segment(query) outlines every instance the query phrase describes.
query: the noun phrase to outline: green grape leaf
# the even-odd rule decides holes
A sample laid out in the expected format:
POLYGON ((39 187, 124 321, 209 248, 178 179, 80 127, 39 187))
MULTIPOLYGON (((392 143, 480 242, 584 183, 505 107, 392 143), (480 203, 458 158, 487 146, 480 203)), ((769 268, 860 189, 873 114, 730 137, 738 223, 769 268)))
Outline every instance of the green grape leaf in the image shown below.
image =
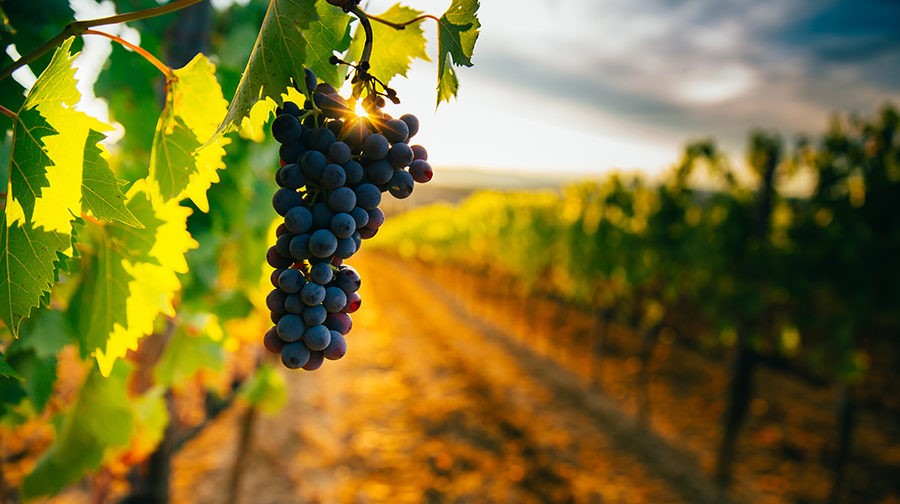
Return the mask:
POLYGON ((99 143, 106 137, 103 133, 90 130, 84 148, 84 158, 82 184, 82 202, 84 209, 98 219, 105 221, 117 221, 136 227, 141 227, 141 223, 128 210, 125 205, 125 196, 122 191, 122 182, 113 174, 105 158, 105 151, 99 143))
MULTIPOLYGON (((251 115, 251 109, 259 100, 270 99, 276 103, 282 103, 281 94, 295 82, 303 90, 304 76, 303 67, 310 68, 319 79, 338 86, 344 74, 337 66, 330 64, 328 60, 334 52, 343 53, 349 46, 350 40, 349 15, 321 0, 271 0, 248 62, 226 116, 220 128, 225 132, 238 130, 251 115)), ((269 114, 265 114, 262 118, 256 117, 254 122, 265 121, 269 114)))
POLYGON ((201 211, 207 212, 209 208, 206 192, 213 183, 218 182, 217 170, 224 168, 223 158, 228 139, 218 134, 218 126, 226 114, 228 103, 224 98, 215 74, 215 66, 200 53, 184 67, 173 71, 177 79, 171 84, 167 98, 167 104, 159 118, 150 157, 150 179, 156 182, 164 200, 190 198, 201 211))
MULTIPOLYGON (((405 76, 414 58, 430 61, 425 49, 426 42, 421 23, 413 23, 400 30, 395 29, 384 24, 375 22, 372 26, 373 36, 373 48, 370 60, 370 73, 386 84, 396 75, 405 76)), ((397 22, 405 22, 420 16, 424 12, 397 4, 378 16, 388 21, 397 22)), ((350 61, 358 61, 361 56, 365 40, 364 30, 358 25, 346 59, 350 61)))
POLYGON ((225 355, 223 332, 216 317, 211 315, 193 317, 183 322, 174 333, 155 368, 154 375, 158 384, 165 386, 171 386, 184 383, 201 369, 207 369, 213 371, 221 371, 224 365, 225 355))
POLYGON ((21 490, 26 500, 36 496, 53 494, 80 478, 83 474, 101 466, 107 449, 129 443, 133 430, 133 411, 129 403, 127 379, 131 368, 121 362, 105 379, 95 368, 88 376, 71 411, 63 417, 58 425, 56 440, 38 461, 36 467, 25 479, 21 490))
POLYGON ((155 187, 144 179, 137 182, 129 189, 127 207, 145 226, 139 229, 117 224, 86 226, 86 238, 93 241, 96 251, 83 266, 83 281, 74 295, 69 310, 79 336, 83 355, 93 351, 102 374, 108 374, 116 360, 135 348, 139 339, 153 330, 153 322, 159 314, 174 315, 172 299, 181 286, 177 274, 188 271, 184 253, 197 245, 186 229, 186 220, 191 211, 174 200, 163 201, 154 191, 155 187))
POLYGON ((104 130, 109 127, 72 107, 80 101, 72 66, 74 58, 69 52, 72 41, 71 37, 59 47, 27 96, 14 121, 6 204, 0 228, 0 317, 13 334, 17 336, 19 324, 43 301, 47 302, 50 289, 56 279, 57 267, 73 254, 72 227, 75 217, 82 213, 82 177, 86 144, 91 130, 104 130))
POLYGON ((453 0, 452 4, 441 17, 438 23, 438 90, 437 105, 444 101, 448 101, 457 95, 459 82, 453 65, 472 67, 471 59, 479 32, 480 24, 476 14, 480 4, 478 0, 453 0))

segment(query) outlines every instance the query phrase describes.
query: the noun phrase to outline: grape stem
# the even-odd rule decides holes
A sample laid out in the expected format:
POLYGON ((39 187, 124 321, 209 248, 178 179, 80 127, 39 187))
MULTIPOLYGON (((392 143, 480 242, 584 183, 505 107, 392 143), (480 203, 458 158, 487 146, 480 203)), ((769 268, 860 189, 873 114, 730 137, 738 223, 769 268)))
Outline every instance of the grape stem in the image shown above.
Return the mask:
POLYGON ((364 73, 364 75, 368 75, 369 63, 373 45, 373 32, 369 18, 365 12, 356 5, 355 5, 349 10, 358 17, 365 33, 365 39, 362 54, 358 66, 358 70, 364 73))
POLYGON ((376 21, 397 30, 404 30, 408 25, 427 19, 432 19, 440 24, 440 19, 434 15, 428 14, 423 14, 405 22, 392 22, 374 15, 368 14, 368 18, 373 21, 376 21))
POLYGON ((0 80, 6 79, 16 70, 36 60, 56 47, 72 36, 80 36, 93 27, 105 25, 123 23, 155 17, 177 11, 198 3, 204 0, 175 0, 170 3, 161 6, 107 17, 88 20, 75 21, 66 25, 61 32, 6 67, 0 73, 0 80))
POLYGON ((9 109, 1 105, 0 106, 0 113, 9 117, 13 120, 15 121, 17 118, 17 114, 9 109))
POLYGON ((160 60, 144 49, 121 38, 121 37, 100 31, 89 29, 84 31, 83 35, 97 35, 106 37, 134 51, 140 55, 165 75, 167 81, 172 81, 176 79, 172 69, 160 61, 160 60))

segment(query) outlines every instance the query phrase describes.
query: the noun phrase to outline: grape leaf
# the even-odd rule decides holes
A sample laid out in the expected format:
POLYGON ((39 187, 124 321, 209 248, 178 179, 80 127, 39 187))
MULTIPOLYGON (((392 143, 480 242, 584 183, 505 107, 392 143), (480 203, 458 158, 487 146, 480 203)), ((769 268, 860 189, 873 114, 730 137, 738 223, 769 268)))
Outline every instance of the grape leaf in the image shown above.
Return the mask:
POLYGON ((235 131, 242 127, 252 108, 259 100, 268 98, 279 104, 283 102, 281 95, 294 81, 302 87, 304 80, 303 68, 308 67, 321 79, 334 85, 339 85, 344 73, 327 61, 334 52, 343 53, 350 45, 349 15, 321 0, 271 0, 252 52, 226 116, 220 128, 224 132, 235 131))
MULTIPOLYGON (((386 84, 396 75, 405 76, 414 58, 430 61, 425 49, 426 40, 420 23, 414 23, 401 30, 395 29, 384 24, 372 22, 373 40, 373 48, 370 60, 370 73, 386 84)), ((424 12, 397 4, 378 16, 388 21, 397 22, 405 22, 420 16, 424 12)), ((365 40, 364 30, 358 25, 346 59, 350 61, 358 61, 362 53, 365 40)))
POLYGON ((25 479, 21 490, 26 500, 35 496, 53 494, 79 478, 86 472, 99 467, 108 448, 124 445, 130 440, 133 430, 133 412, 128 400, 128 389, 127 380, 131 368, 121 362, 106 379, 95 369, 88 376, 71 411, 63 417, 59 424, 55 441, 38 461, 33 471, 25 479))
POLYGON ((159 118, 150 157, 150 178, 156 182, 164 200, 190 198, 202 212, 207 212, 209 208, 206 193, 212 183, 218 182, 217 170, 224 168, 223 158, 228 139, 217 134, 218 127, 226 113, 228 106, 215 75, 215 68, 204 55, 198 54, 185 67, 173 71, 177 79, 171 83, 166 106, 159 118))
POLYGON ((88 259, 83 270, 83 281, 76 291, 69 309, 80 338, 83 355, 94 351, 101 372, 105 375, 112 369, 113 363, 130 349, 135 349, 140 338, 153 330, 153 322, 159 314, 174 315, 172 298, 181 285, 176 273, 187 272, 184 253, 197 245, 186 229, 186 220, 191 211, 179 205, 176 200, 163 201, 146 178, 134 184, 128 192, 128 208, 145 226, 139 229, 117 224, 86 226, 86 237, 93 241, 97 252, 88 259))
POLYGON ((437 105, 456 96, 458 89, 458 79, 453 65, 472 67, 471 59, 479 32, 480 24, 476 14, 480 4, 478 0, 453 0, 452 4, 441 17, 438 23, 438 89, 437 105))
MULTIPOLYGON (((74 58, 69 52, 72 42, 71 37, 59 47, 27 96, 14 121, 6 205, 0 227, 0 317, 13 334, 17 335, 19 325, 42 301, 46 301, 56 277, 57 268, 72 255, 72 227, 74 220, 82 211, 84 164, 89 165, 89 175, 95 176, 102 161, 94 132, 106 130, 108 126, 73 108, 80 100, 72 66, 74 58)), ((109 206, 108 210, 123 210, 125 206, 117 202, 115 189, 98 187, 95 194, 88 194, 89 209, 101 213, 97 200, 104 200, 109 206)), ((116 218, 114 211, 104 216, 116 218)), ((127 214, 119 214, 121 218, 128 220, 127 214)))
POLYGON ((84 209, 98 219, 105 221, 117 221, 136 227, 141 227, 141 223, 135 217, 125 206, 125 196, 122 192, 122 183, 112 172, 104 156, 105 152, 99 143, 106 137, 103 133, 90 130, 85 143, 82 183, 82 202, 84 209))

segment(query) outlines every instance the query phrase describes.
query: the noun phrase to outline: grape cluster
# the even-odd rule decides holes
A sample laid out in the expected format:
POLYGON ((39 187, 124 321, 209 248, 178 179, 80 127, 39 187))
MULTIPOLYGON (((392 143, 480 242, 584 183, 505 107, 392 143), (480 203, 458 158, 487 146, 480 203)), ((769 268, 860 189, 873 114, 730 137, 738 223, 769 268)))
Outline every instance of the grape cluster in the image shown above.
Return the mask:
POLYGON ((412 193, 415 183, 430 181, 433 173, 424 147, 407 143, 418 131, 419 123, 415 116, 407 114, 395 119, 380 110, 384 102, 379 96, 366 100, 367 114, 359 117, 330 84, 317 82, 315 74, 305 69, 307 97, 302 107, 290 101, 277 109, 271 128, 272 135, 281 145, 279 150, 280 166, 274 178, 279 187, 273 198, 273 208, 285 220, 277 227, 275 244, 267 250, 267 263, 274 268, 271 277, 273 288, 266 300, 274 325, 264 336, 264 348, 279 355, 287 368, 318 369, 326 359, 337 360, 345 354, 347 346, 345 336, 353 325, 349 314, 359 309, 362 300, 359 295, 360 277, 356 270, 343 262, 358 251, 363 240, 373 237, 386 219, 379 206, 385 191, 397 198, 406 198, 412 193))

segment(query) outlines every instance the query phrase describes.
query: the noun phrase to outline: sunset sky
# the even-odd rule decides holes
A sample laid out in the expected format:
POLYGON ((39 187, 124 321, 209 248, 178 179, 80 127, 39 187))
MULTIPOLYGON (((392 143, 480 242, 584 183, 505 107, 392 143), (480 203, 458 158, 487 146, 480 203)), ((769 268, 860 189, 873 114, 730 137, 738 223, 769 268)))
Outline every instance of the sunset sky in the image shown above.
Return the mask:
MULTIPOLYGON (((475 67, 460 69, 460 97, 434 112, 435 63, 417 62, 407 79, 395 82, 406 111, 417 111, 424 123, 420 141, 429 145, 434 159, 447 166, 496 167, 531 171, 597 173, 613 168, 638 169, 652 174, 673 164, 686 140, 710 135, 740 161, 747 132, 757 126, 782 132, 788 139, 801 132, 822 133, 833 111, 871 114, 889 100, 900 104, 900 3, 892 0, 759 0, 751 2, 723 2, 719 0, 543 0, 523 1, 483 0, 479 11, 482 27, 473 59, 475 67)), ((409 2, 425 12, 442 13, 448 0, 409 2)), ((365 10, 378 14, 393 2, 372 0, 365 10)), ((436 45, 430 46, 429 55, 436 55, 436 45)), ((427 33, 434 38, 434 22, 427 33)))

